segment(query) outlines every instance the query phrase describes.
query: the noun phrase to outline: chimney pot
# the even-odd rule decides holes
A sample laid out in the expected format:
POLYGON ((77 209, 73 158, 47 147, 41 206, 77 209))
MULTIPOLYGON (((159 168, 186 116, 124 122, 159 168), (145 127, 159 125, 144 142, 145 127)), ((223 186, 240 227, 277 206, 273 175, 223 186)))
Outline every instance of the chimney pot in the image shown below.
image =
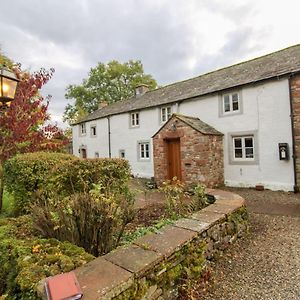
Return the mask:
POLYGON ((103 100, 101 101, 100 101, 98 105, 98 109, 101 109, 107 106, 108 104, 108 102, 104 100, 103 100))
POLYGON ((137 97, 144 95, 147 91, 148 93, 149 89, 148 85, 144 84, 139 84, 141 85, 136 86, 135 93, 136 97, 137 97))

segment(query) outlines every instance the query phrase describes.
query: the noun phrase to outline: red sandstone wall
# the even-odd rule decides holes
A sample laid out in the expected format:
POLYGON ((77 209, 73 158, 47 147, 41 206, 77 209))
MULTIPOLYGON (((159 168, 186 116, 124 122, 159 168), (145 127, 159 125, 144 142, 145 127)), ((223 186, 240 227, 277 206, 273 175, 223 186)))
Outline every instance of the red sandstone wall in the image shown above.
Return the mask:
POLYGON ((176 138, 180 138, 181 154, 181 159, 182 181, 188 185, 194 184, 200 182, 204 183, 208 187, 217 187, 223 185, 224 181, 223 147, 223 136, 217 135, 204 135, 186 124, 180 120, 177 120, 177 128, 174 132, 171 129, 172 122, 166 125, 153 139, 154 163, 154 176, 158 185, 160 185, 166 180, 168 175, 167 152, 165 139, 176 138))
POLYGON ((292 99, 293 115, 293 121, 295 140, 295 145, 296 165, 296 173, 297 185, 299 188, 300 182, 300 75, 298 75, 291 78, 291 95, 292 99))

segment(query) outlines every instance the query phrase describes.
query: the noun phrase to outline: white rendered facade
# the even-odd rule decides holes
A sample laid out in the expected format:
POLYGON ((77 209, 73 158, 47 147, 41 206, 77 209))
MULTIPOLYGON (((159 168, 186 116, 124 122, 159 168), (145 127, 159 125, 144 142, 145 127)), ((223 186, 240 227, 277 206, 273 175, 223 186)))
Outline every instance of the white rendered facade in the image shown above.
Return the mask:
MULTIPOLYGON (((293 190, 294 178, 293 163, 292 159, 286 160, 279 160, 278 143, 288 143, 291 156, 292 152, 292 133, 290 116, 289 83, 287 77, 279 80, 275 79, 219 93, 215 93, 166 105, 138 110, 138 126, 132 126, 131 119, 131 112, 116 114, 104 118, 85 122, 86 134, 80 134, 81 125, 73 125, 73 153, 80 157, 79 148, 85 148, 88 158, 101 157, 125 157, 130 163, 134 175, 141 177, 153 177, 152 137, 162 125, 162 112, 161 108, 171 106, 171 112, 199 118, 224 134, 224 176, 226 185, 231 186, 251 187, 260 184, 272 190, 293 190), (253 151, 253 158, 237 159, 233 156, 234 147, 233 141, 234 137, 252 137, 254 145, 249 151, 253 151), (139 151, 139 143, 149 143, 150 149, 150 159, 141 159, 139 151), (224 112, 224 97, 227 93, 231 96, 227 98, 229 112, 224 112), (233 93, 237 93, 239 98, 238 107, 234 105, 235 97, 233 93)), ((163 113, 170 112, 164 108, 163 113)))

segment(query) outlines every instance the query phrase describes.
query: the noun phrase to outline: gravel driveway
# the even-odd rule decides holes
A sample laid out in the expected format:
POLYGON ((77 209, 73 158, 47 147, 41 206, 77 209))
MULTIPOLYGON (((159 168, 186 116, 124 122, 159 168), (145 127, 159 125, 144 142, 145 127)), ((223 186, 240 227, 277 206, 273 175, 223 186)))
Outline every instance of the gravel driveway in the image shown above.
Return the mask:
POLYGON ((240 240, 227 251, 224 256, 213 267, 212 277, 209 283, 209 287, 207 292, 201 292, 202 296, 198 295, 193 299, 215 300, 222 299, 226 300, 245 299, 257 299, 279 300, 300 299, 300 194, 266 191, 257 191, 249 189, 236 189, 230 188, 229 190, 239 194, 245 198, 250 212, 250 219, 251 233, 245 238, 240 240))

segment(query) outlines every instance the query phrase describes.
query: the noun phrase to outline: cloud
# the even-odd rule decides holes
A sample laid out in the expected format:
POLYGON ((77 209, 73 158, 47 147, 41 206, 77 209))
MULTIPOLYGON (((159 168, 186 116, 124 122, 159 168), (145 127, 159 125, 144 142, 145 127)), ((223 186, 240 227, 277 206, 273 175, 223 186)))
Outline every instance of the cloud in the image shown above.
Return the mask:
POLYGON ((2 5, 0 13, 0 44, 7 55, 33 71, 43 67, 54 67, 56 71, 54 76, 44 88, 42 93, 54 95, 49 111, 53 114, 53 119, 60 120, 65 107, 68 102, 64 97, 67 84, 78 84, 87 76, 89 69, 99 62, 107 62, 114 59, 124 62, 130 59, 140 59, 144 66, 145 72, 153 75, 161 85, 188 78, 259 55, 299 42, 298 31, 300 21, 297 15, 299 5, 297 0, 287 0, 283 3, 271 1, 247 0, 236 1, 232 0, 188 0, 126 0, 70 0, 66 1, 56 0, 14 0, 2 5), (293 17, 284 17, 285 12, 293 17))

